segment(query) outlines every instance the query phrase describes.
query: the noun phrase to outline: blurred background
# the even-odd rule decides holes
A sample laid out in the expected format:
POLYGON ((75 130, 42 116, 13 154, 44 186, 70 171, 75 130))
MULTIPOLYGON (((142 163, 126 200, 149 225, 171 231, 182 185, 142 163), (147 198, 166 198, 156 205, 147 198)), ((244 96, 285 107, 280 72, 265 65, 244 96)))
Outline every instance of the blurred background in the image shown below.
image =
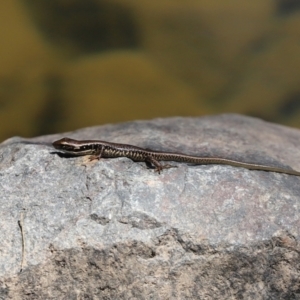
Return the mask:
POLYGON ((82 127, 130 120, 177 116, 197 116, 227 112, 237 112, 300 128, 300 0, 253 0, 249 1, 231 0, 38 0, 0 0, 0 141, 15 135, 28 137, 77 129, 82 127))

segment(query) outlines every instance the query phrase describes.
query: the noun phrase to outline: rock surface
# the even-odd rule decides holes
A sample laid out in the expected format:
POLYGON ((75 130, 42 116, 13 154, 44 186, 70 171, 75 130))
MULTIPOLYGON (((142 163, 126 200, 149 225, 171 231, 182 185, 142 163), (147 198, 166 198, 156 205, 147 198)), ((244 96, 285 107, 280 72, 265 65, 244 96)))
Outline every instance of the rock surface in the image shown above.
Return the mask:
POLYGON ((160 175, 149 169, 142 163, 135 163, 126 158, 110 159, 89 162, 87 157, 63 157, 49 144, 64 136, 80 139, 100 139, 115 142, 127 143, 157 150, 177 151, 202 156, 218 156, 246 161, 300 169, 300 131, 251 118, 235 115, 222 115, 198 118, 174 118, 132 122, 83 129, 66 134, 37 137, 33 139, 11 138, 0 145, 0 254, 0 299, 298 299, 300 295, 300 217, 299 213, 300 195, 300 177, 219 165, 190 166, 186 164, 173 163, 179 167, 162 171, 160 175), (22 238, 20 224, 24 234, 25 250, 22 264, 22 238))

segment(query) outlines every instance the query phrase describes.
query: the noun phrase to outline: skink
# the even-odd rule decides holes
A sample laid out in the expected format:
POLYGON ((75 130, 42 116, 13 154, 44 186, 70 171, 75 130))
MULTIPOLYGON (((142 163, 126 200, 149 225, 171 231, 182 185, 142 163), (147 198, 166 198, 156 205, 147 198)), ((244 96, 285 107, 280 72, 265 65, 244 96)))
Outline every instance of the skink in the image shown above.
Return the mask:
POLYGON ((254 170, 258 170, 281 173, 298 176, 300 176, 300 172, 292 169, 287 169, 260 164, 242 162, 225 158, 211 157, 203 157, 195 156, 174 152, 157 151, 146 149, 131 145, 101 141, 102 140, 78 140, 67 138, 63 138, 52 143, 55 149, 57 149, 69 154, 81 156, 84 155, 91 155, 90 160, 99 159, 102 157, 107 158, 126 157, 138 162, 145 162, 155 167, 159 174, 164 169, 174 167, 170 165, 162 165, 159 161, 171 161, 188 163, 200 165, 205 164, 222 164, 254 170))

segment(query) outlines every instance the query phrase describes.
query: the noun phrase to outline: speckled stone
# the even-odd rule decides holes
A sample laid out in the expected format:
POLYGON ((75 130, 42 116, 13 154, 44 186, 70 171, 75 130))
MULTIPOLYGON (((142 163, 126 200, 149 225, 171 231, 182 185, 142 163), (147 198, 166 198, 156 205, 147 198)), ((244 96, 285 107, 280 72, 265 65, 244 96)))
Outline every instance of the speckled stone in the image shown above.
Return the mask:
POLYGON ((64 136, 79 139, 98 139, 131 144, 156 150, 177 151, 200 156, 217 156, 239 160, 300 169, 300 131, 248 117, 228 114, 198 118, 174 118, 132 122, 88 128, 69 133, 26 139, 16 137, 0 143, 0 299, 280 299, 291 299, 299 296, 300 274, 300 213, 300 177, 262 171, 254 171, 225 165, 205 165, 195 166, 179 163, 173 163, 178 167, 165 170, 160 175, 147 167, 144 163, 135 163, 128 158, 106 159, 91 162, 85 157, 66 157, 59 155, 50 143, 64 136), (25 253, 23 271, 20 272, 22 249, 21 231, 18 222, 21 212, 24 212, 23 230, 25 235, 25 253))

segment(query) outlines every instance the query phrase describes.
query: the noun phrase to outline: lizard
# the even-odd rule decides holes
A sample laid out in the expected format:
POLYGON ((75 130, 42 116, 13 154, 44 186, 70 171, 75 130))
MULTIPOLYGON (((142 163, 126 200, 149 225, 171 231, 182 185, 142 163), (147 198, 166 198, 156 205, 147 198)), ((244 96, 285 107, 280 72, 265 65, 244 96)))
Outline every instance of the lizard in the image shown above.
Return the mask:
POLYGON ((292 169, 288 169, 261 164, 244 162, 225 158, 213 157, 204 157, 189 155, 177 152, 154 151, 154 150, 141 148, 133 145, 109 142, 98 140, 77 140, 66 137, 53 142, 54 148, 68 154, 77 156, 90 155, 90 160, 98 160, 102 157, 107 158, 126 157, 136 162, 145 162, 153 166, 159 174, 164 169, 175 167, 168 164, 163 165, 159 161, 171 161, 189 163, 198 165, 209 164, 217 164, 228 165, 236 167, 240 167, 252 170, 259 170, 286 174, 291 175, 300 176, 300 172, 292 169))

